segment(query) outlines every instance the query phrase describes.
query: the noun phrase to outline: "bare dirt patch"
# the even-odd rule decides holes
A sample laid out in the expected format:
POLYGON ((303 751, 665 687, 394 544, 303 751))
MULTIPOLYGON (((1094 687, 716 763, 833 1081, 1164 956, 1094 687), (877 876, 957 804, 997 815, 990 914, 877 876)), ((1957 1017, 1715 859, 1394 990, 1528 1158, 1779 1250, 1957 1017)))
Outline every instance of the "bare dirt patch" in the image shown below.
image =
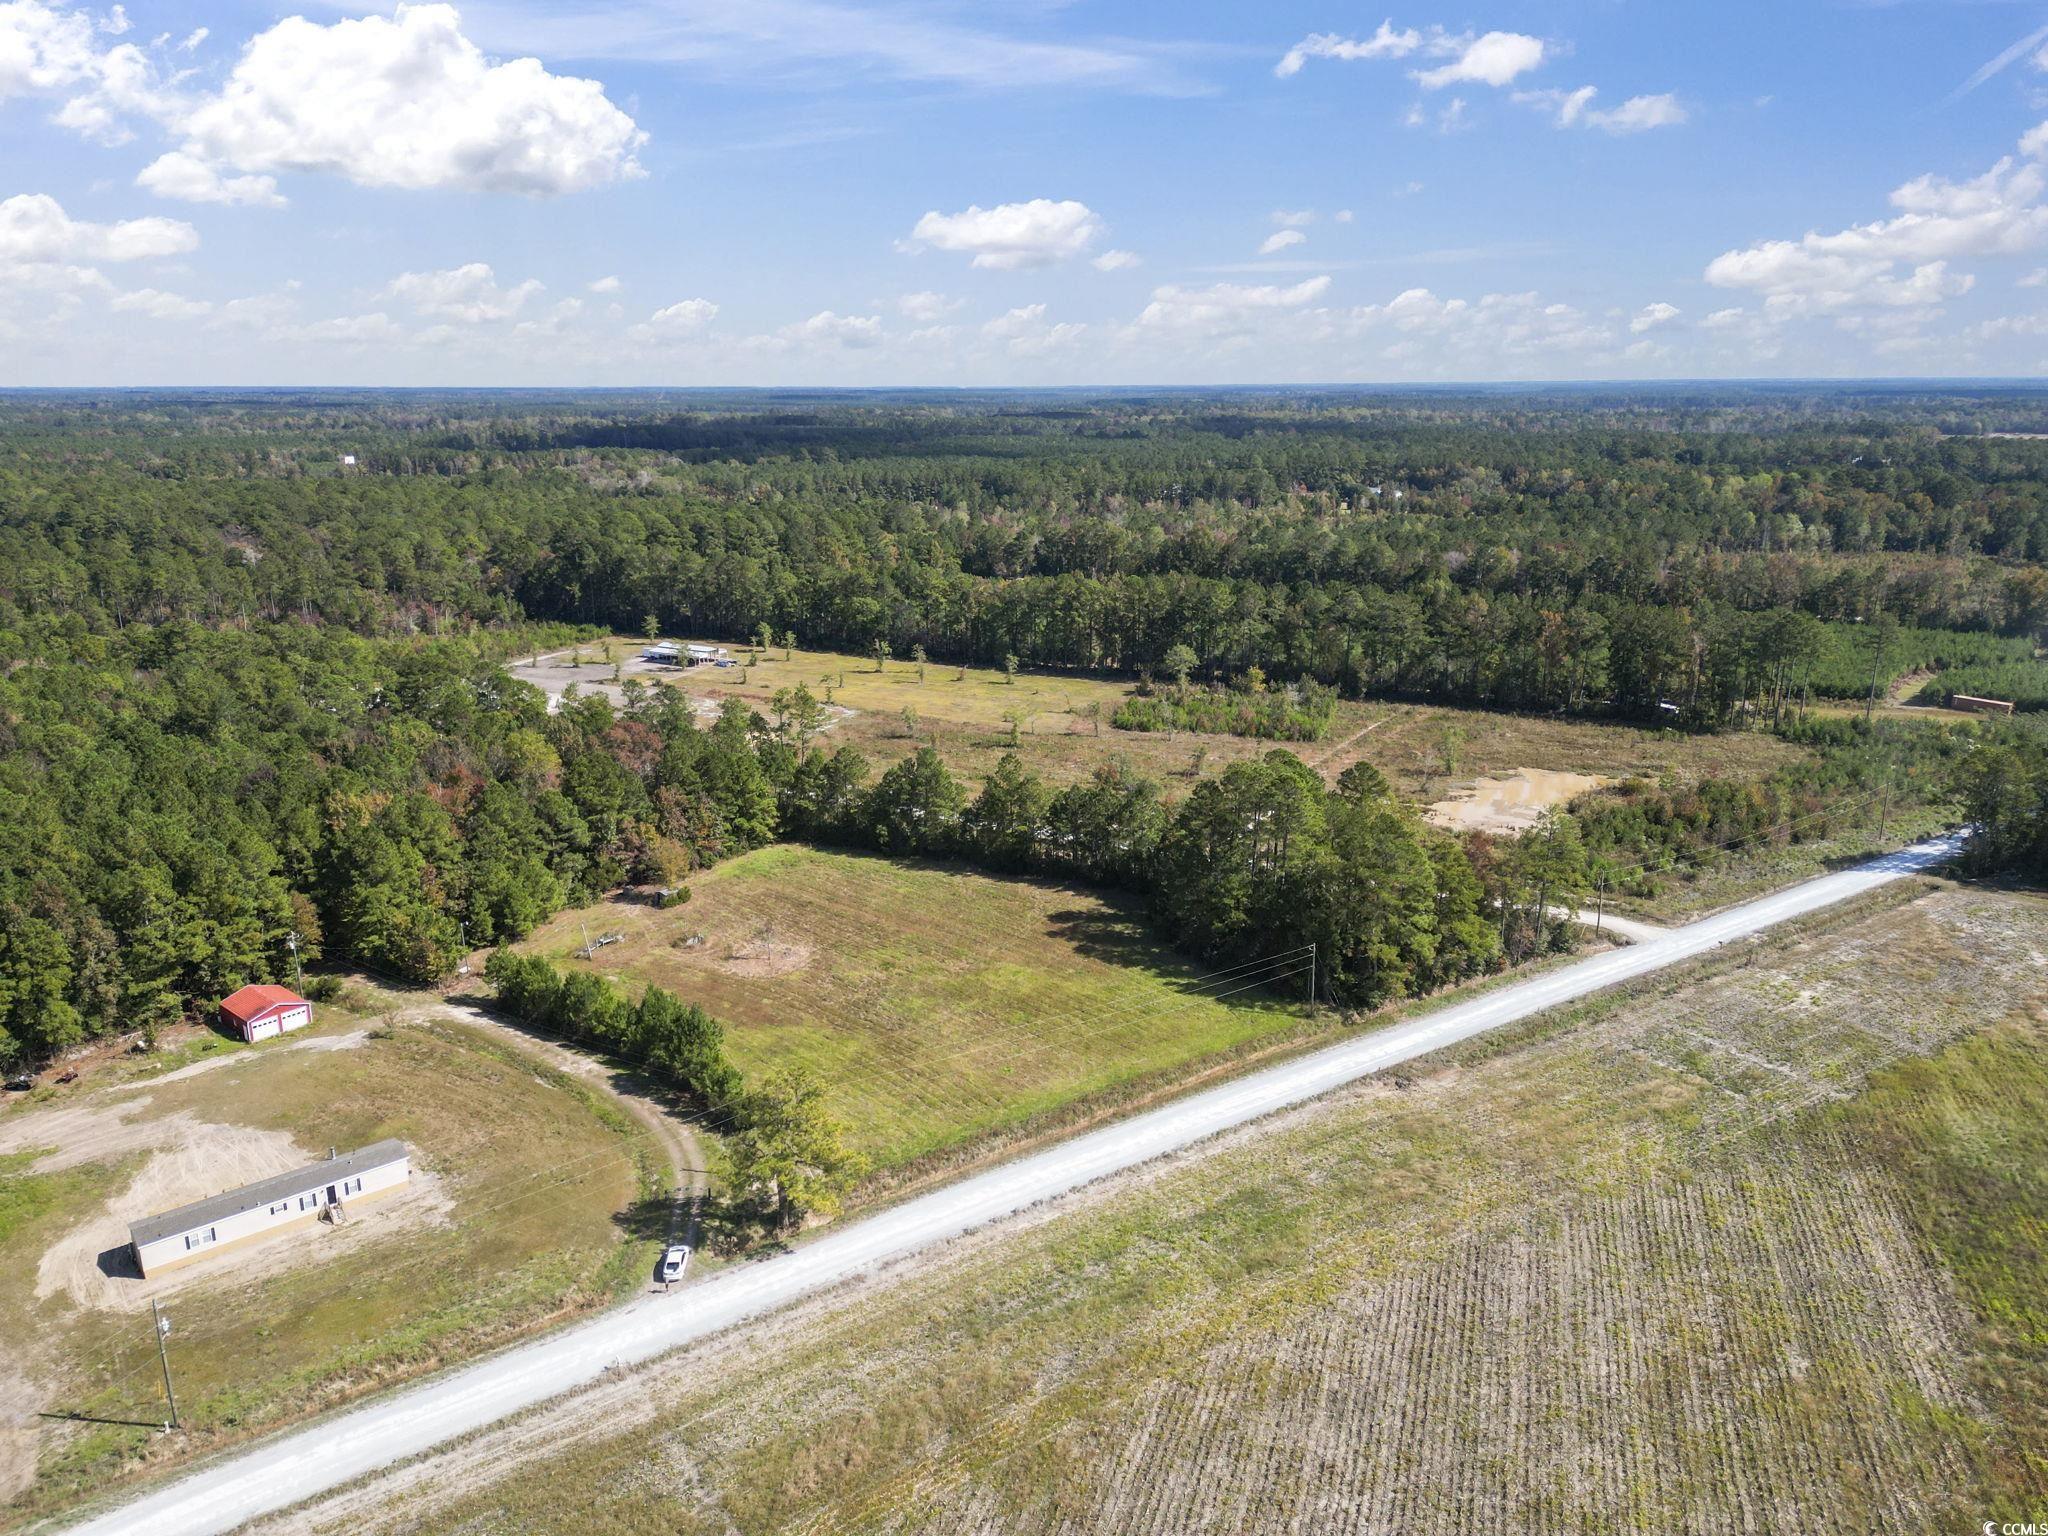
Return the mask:
POLYGON ((1526 768, 1512 775, 1484 777, 1429 806, 1425 815, 1436 825, 1459 831, 1474 830, 1514 834, 1530 829, 1549 808, 1565 804, 1579 795, 1604 786, 1613 780, 1597 775, 1526 768))
POLYGON ((791 937, 769 925, 758 929, 747 939, 729 948, 715 963, 728 974, 742 978, 760 979, 784 975, 800 970, 812 960, 815 954, 815 947, 791 937))
POLYGON ((240 1287, 306 1264, 323 1263, 379 1237, 445 1221, 453 1206, 435 1175, 417 1169, 404 1189, 352 1211, 344 1223, 281 1231, 210 1260, 145 1279, 136 1268, 127 1246, 129 1223, 250 1182, 305 1166, 319 1155, 301 1148, 287 1132, 207 1123, 182 1114, 156 1124, 175 1141, 154 1154, 125 1189, 108 1200, 100 1212, 67 1233, 45 1253, 39 1265, 35 1295, 39 1300, 62 1291, 83 1308, 132 1312, 159 1298, 228 1276, 240 1287))

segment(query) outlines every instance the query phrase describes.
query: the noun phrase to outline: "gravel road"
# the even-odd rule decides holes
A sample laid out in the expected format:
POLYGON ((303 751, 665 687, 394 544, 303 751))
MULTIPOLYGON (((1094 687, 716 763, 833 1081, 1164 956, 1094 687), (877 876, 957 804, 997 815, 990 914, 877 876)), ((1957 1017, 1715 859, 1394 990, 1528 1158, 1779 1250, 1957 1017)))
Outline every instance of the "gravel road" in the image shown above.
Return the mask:
POLYGON ((618 1310, 223 1458, 73 1528, 95 1536, 214 1536, 590 1382, 615 1365, 631 1366, 971 1230, 1429 1052, 1681 962, 1940 863, 1959 847, 1959 836, 1939 839, 1783 890, 1705 919, 1205 1090, 909 1201, 770 1259, 736 1266, 667 1297, 651 1295, 618 1310))

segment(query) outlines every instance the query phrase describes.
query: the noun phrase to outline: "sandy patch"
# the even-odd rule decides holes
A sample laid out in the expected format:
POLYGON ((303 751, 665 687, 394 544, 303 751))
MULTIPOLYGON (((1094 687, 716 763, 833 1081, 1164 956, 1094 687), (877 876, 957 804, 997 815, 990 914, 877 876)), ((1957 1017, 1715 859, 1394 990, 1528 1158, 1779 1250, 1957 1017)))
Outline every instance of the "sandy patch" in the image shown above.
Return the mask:
POLYGON ((745 941, 731 947, 715 962, 721 970, 739 977, 760 979, 789 974, 807 965, 815 955, 814 947, 781 934, 773 926, 764 926, 745 941))
POLYGON ((353 1209, 339 1226, 322 1222, 278 1232, 221 1255, 147 1280, 140 1276, 127 1245, 130 1222, 257 1180, 303 1167, 320 1155, 300 1147, 288 1132, 204 1123, 181 1116, 159 1124, 176 1134, 176 1142, 153 1155, 126 1189, 47 1249, 38 1267, 35 1296, 41 1299, 62 1291, 83 1308, 132 1312, 157 1299, 222 1278, 240 1287, 305 1264, 325 1263, 382 1235, 444 1222, 453 1205, 437 1176, 417 1170, 403 1190, 353 1209))
POLYGON ((1512 776, 1483 777, 1428 807, 1426 817, 1436 825, 1457 831, 1478 830, 1510 834, 1520 833, 1535 825, 1544 811, 1614 781, 1601 776, 1542 770, 1523 770, 1512 776))
POLYGON ((28 1171, 36 1173, 56 1172, 85 1162, 115 1159, 130 1152, 158 1145, 174 1134, 170 1127, 181 1117, 154 1119, 142 1115, 151 1098, 145 1092, 106 1104, 90 1100, 16 1115, 0 1123, 0 1155, 47 1149, 28 1171))
MULTIPOLYGON (((229 1065, 246 1065, 257 1058, 250 1050, 242 1050, 211 1056, 158 1077, 127 1085, 116 1085, 113 1091, 130 1091, 183 1081, 229 1065)), ((281 1043, 256 1048, 270 1054, 303 1051, 322 1053, 355 1049, 366 1041, 370 1032, 368 1027, 334 1035, 318 1035, 307 1038, 288 1038, 281 1043)))

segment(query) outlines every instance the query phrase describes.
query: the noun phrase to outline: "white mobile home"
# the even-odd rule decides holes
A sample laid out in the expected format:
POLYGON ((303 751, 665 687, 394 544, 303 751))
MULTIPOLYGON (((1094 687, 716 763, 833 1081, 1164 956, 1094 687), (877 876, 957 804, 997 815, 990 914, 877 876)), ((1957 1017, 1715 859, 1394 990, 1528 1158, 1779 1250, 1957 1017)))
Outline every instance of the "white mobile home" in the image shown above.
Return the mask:
POLYGON ((652 664, 663 665, 677 665, 681 659, 680 651, 674 643, 662 642, 648 645, 641 653, 641 659, 652 664))
POLYGON ((131 1245, 139 1268, 145 1278, 284 1228, 315 1221, 332 1208, 342 1209, 396 1190, 409 1180, 409 1147, 393 1138, 130 1224, 131 1245))

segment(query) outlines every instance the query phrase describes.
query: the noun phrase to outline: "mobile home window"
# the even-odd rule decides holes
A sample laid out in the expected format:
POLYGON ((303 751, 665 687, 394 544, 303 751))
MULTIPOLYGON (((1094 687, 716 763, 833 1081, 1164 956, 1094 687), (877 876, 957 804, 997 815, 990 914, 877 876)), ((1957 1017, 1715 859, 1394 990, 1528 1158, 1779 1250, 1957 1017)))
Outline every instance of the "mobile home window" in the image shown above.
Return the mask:
POLYGON ((272 1204, 268 1209, 268 1214, 278 1214, 287 1211, 291 1205, 288 1200, 272 1204))
POLYGON ((362 1181, 360 1177, 356 1177, 344 1183, 342 1192, 346 1194, 360 1192, 362 1188, 362 1181))
POLYGON ((299 1196, 299 1209, 307 1209, 317 1207, 320 1202, 320 1194, 317 1191, 299 1196))
POLYGON ((217 1235, 215 1227, 205 1229, 186 1234, 185 1245, 188 1251, 204 1247, 213 1243, 217 1235))

